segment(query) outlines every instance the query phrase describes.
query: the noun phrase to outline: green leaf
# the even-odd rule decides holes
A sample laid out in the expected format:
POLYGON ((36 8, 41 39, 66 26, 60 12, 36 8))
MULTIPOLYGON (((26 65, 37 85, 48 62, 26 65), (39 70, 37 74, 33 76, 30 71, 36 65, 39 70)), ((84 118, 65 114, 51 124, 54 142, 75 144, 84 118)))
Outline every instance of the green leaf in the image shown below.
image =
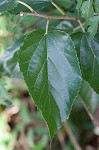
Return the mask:
POLYGON ((0 0, 0 13, 2 13, 8 11, 12 9, 16 6, 17 2, 17 0, 0 0))
POLYGON ((80 71, 78 62, 74 45, 69 35, 68 36, 65 32, 59 31, 51 31, 46 34, 41 30, 36 30, 29 34, 25 40, 23 45, 20 50, 18 54, 20 67, 21 71, 22 72, 30 93, 37 106, 41 111, 44 118, 48 125, 51 138, 52 138, 57 131, 68 118, 73 104, 73 102, 79 90, 81 79, 80 71))
POLYGON ((95 12, 98 13, 99 13, 99 0, 94 0, 94 4, 95 12))
POLYGON ((55 25, 55 29, 61 30, 66 32, 67 33, 72 33, 73 31, 73 26, 69 21, 63 20, 65 21, 61 21, 56 27, 55 25))
POLYGON ((58 0, 53 0, 57 5, 66 9, 67 9, 73 6, 74 4, 75 6, 75 0, 69 1, 71 0, 60 0, 62 1, 58 0))
MULTIPOLYGON (((36 11, 42 10, 43 9, 48 6, 50 5, 48 4, 51 4, 50 0, 22 0, 22 1, 30 6, 36 11)), ((26 7, 21 4, 18 4, 17 7, 16 7, 10 12, 13 14, 18 14, 23 11, 24 12, 30 12, 30 10, 26 7)))
POLYGON ((23 41, 23 38, 19 39, 21 40, 17 40, 13 46, 7 49, 4 55, 0 60, 0 75, 3 76, 13 77, 22 78, 22 75, 19 69, 19 65, 17 59, 17 52, 21 46, 23 41))
POLYGON ((84 34, 83 32, 76 32, 78 33, 73 33, 71 36, 72 39, 75 45, 76 50, 79 61, 80 61, 80 49, 82 37, 84 34))
POLYGON ((0 79, 0 105, 8 106, 12 104, 11 99, 11 97, 10 97, 8 92, 5 86, 6 85, 6 81, 4 79, 0 79))
POLYGON ((95 16, 91 18, 90 19, 90 27, 88 29, 89 34, 90 33, 92 39, 97 32, 99 21, 99 16, 95 16))
POLYGON ((76 9, 78 9, 78 11, 81 7, 83 1, 81 0, 77 0, 77 4, 76 9))
POLYGON ((80 51, 80 59, 82 71, 83 77, 86 81, 88 81, 91 86, 98 95, 99 93, 99 34, 95 36, 95 38, 91 40, 89 35, 87 34, 86 34, 82 37, 82 41, 80 51))
POLYGON ((81 88, 79 92, 78 97, 79 98, 83 101, 84 101, 88 108, 91 112, 94 112, 97 106, 98 104, 99 106, 99 95, 96 94, 93 90, 88 83, 89 82, 87 82, 83 80, 82 85, 81 83, 81 88))
POLYGON ((89 82, 89 83, 96 93, 99 94, 99 70, 98 72, 99 68, 99 53, 98 49, 99 45, 99 33, 97 33, 95 37, 91 40, 90 35, 88 33, 86 34, 78 32, 79 33, 75 33, 71 35, 72 39, 73 40, 77 51, 77 55, 79 59, 80 64, 83 76, 84 79, 89 82))
POLYGON ((82 16, 86 19, 86 23, 89 24, 89 19, 94 15, 93 6, 91 0, 86 0, 88 1, 83 2, 81 9, 82 13, 82 16))

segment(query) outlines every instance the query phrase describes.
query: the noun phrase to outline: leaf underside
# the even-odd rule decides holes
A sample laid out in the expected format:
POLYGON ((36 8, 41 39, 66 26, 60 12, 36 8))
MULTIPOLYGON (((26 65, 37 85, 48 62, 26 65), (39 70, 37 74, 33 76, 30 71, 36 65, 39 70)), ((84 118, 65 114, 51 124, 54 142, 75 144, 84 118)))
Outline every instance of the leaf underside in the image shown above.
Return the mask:
POLYGON ((44 118, 48 125, 49 130, 51 138, 52 138, 57 131, 68 118, 72 107, 73 102, 79 90, 80 86, 81 78, 79 66, 74 45, 70 37, 65 32, 59 31, 51 31, 46 34, 41 30, 35 30, 26 37, 23 45, 21 48, 18 53, 18 58, 21 72, 22 72, 26 83, 28 87, 29 92, 33 99, 36 105, 41 111, 44 118))

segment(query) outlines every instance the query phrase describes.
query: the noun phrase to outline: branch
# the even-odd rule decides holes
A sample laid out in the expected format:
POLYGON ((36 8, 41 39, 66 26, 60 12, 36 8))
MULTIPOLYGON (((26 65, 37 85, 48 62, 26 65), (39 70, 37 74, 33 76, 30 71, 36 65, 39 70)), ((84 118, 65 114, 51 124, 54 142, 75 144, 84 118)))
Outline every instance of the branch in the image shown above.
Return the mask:
POLYGON ((80 17, 76 17, 78 16, 73 17, 70 17, 66 15, 67 16, 53 16, 39 13, 35 12, 30 13, 26 12, 20 12, 20 16, 26 15, 30 16, 34 16, 43 18, 48 19, 61 20, 77 20, 82 18, 80 17))

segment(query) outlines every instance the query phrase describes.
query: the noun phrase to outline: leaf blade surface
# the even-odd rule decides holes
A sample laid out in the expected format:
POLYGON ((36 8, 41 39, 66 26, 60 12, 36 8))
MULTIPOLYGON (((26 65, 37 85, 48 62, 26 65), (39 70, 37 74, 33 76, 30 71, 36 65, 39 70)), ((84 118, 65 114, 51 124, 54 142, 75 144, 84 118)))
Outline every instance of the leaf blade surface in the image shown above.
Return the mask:
POLYGON ((25 42, 21 48, 19 52, 19 61, 21 72, 22 72, 30 93, 37 106, 42 112, 42 114, 44 118, 48 125, 50 133, 51 139, 57 131, 68 118, 72 107, 73 102, 76 96, 80 86, 81 78, 78 62, 74 45, 70 37, 65 32, 57 31, 51 31, 46 35, 40 30, 34 30, 25 40, 25 42))

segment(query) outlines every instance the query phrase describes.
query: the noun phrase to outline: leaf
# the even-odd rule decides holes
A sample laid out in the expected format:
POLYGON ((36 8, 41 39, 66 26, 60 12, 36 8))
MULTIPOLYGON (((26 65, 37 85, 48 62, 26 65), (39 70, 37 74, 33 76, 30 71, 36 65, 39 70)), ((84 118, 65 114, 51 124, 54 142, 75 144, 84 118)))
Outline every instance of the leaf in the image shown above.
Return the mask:
POLYGON ((21 38, 21 39, 16 41, 14 45, 10 48, 7 49, 4 55, 0 60, 0 75, 3 76, 13 77, 22 78, 22 75, 19 69, 19 65, 17 59, 17 52, 22 44, 23 40, 23 38, 21 38))
POLYGON ((94 0, 94 4, 95 12, 98 13, 99 13, 99 0, 94 0))
POLYGON ((61 30, 66 32, 67 33, 72 33, 73 31, 73 26, 69 21, 63 20, 65 21, 61 21, 60 23, 57 24, 59 25, 55 26, 55 29, 61 30))
POLYGON ((89 34, 90 33, 92 39, 97 32, 99 21, 99 16, 95 16, 91 18, 90 19, 90 27, 88 29, 89 34))
POLYGON ((17 5, 17 0, 0 0, 0 13, 3 13, 12 9, 17 5))
POLYGON ((76 32, 78 33, 73 33, 71 36, 72 39, 75 45, 76 50, 79 61, 80 61, 80 49, 82 37, 84 34, 83 32, 76 32))
POLYGON ((93 6, 91 2, 91 0, 86 0, 88 1, 83 2, 81 9, 82 12, 82 16, 85 17, 87 25, 88 23, 89 25, 89 19, 94 15, 93 6))
POLYGON ((66 119, 68 119, 73 103, 74 100, 79 90, 81 79, 80 71, 78 62, 74 45, 70 37, 65 32, 59 31, 51 31, 46 34, 41 30, 35 30, 30 34, 26 37, 25 41, 18 54, 20 67, 21 71, 22 72, 30 93, 37 106, 41 111, 44 118, 48 125, 51 138, 52 138, 57 131, 62 125, 62 123, 66 121, 66 119))
POLYGON ((86 105, 91 112, 94 112, 97 106, 98 104, 99 106, 99 95, 96 94, 93 90, 88 83, 89 82, 87 82, 83 80, 82 85, 81 83, 81 88, 79 92, 78 99, 80 98, 80 99, 84 101, 86 105))
MULTIPOLYGON (((22 1, 30 6, 36 11, 41 10, 48 6, 50 5, 48 4, 51 4, 50 0, 22 0, 22 1)), ((30 10, 26 7, 20 4, 18 4, 17 7, 16 7, 10 12, 13 14, 19 14, 21 12, 30 12, 30 10)))
POLYGON ((0 105, 8 106, 12 104, 11 99, 11 97, 10 97, 8 92, 5 86, 6 85, 6 81, 4 79, 0 79, 0 105))
POLYGON ((83 77, 86 81, 88 81, 91 86, 98 95, 99 93, 99 88, 98 90, 99 84, 99 70, 98 72, 99 68, 99 53, 98 49, 99 45, 99 33, 97 33, 95 37, 91 40, 90 35, 88 33, 86 34, 78 32, 79 33, 75 33, 71 35, 72 39, 74 42, 77 53, 77 57, 78 56, 81 68, 83 77))
POLYGON ((75 5, 75 0, 69 1, 71 0, 60 0, 62 1, 58 0, 53 0, 57 5, 66 9, 68 9, 74 5, 75 5))
POLYGON ((78 11, 81 7, 83 1, 81 0, 77 0, 77 4, 76 8, 78 11))
POLYGON ((86 81, 88 81, 91 86, 98 95, 99 93, 99 37, 98 39, 99 35, 96 35, 95 38, 94 38, 91 40, 89 35, 87 34, 86 34, 82 37, 82 41, 80 51, 80 59, 82 71, 83 77, 86 81))

